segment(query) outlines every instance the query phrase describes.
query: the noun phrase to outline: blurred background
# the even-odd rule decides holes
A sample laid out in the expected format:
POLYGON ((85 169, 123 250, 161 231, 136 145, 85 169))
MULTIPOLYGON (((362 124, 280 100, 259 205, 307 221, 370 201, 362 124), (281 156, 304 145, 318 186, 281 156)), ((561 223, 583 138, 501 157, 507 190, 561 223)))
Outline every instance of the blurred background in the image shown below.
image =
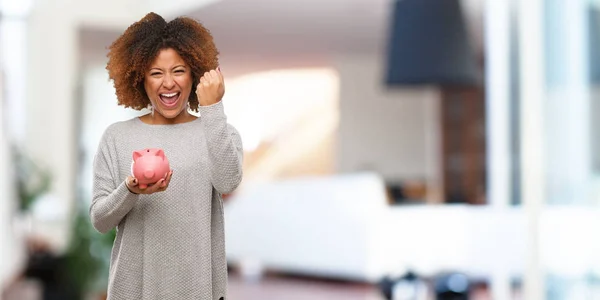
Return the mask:
POLYGON ((153 10, 169 20, 183 14, 197 19, 210 29, 218 46, 227 89, 224 99, 228 121, 240 131, 244 144, 244 180, 236 192, 227 196, 225 205, 227 256, 229 263, 229 300, 276 299, 371 299, 476 299, 600 299, 600 1, 592 0, 147 0, 0 0, 0 286, 3 299, 106 299, 108 264, 114 233, 102 235, 92 229, 88 215, 92 186, 92 161, 101 135, 109 124, 147 113, 119 107, 105 68, 107 47, 132 23, 153 10))

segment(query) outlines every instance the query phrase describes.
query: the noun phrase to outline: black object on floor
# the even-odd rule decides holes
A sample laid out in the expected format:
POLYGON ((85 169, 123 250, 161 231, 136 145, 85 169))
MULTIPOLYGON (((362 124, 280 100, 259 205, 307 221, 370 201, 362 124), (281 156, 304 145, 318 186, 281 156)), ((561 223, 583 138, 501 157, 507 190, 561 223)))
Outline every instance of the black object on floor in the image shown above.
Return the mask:
POLYGON ((469 297, 470 285, 469 279, 466 275, 458 273, 449 273, 451 274, 446 274, 436 277, 434 285, 435 286, 436 300, 468 300, 469 297))
POLYGON ((406 300, 419 300, 424 299, 427 292, 427 286, 423 280, 413 272, 409 272, 400 278, 394 279, 387 277, 380 281, 379 286, 381 292, 387 300, 397 299, 406 300))

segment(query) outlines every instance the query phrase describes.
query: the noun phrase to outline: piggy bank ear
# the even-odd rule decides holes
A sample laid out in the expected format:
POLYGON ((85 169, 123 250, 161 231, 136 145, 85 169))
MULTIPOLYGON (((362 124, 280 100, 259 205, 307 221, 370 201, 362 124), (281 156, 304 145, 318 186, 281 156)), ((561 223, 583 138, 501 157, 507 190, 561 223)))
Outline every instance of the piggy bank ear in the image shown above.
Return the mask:
POLYGON ((163 160, 165 157, 165 155, 163 150, 162 149, 158 149, 155 154, 155 156, 158 156, 162 158, 163 160))
POLYGON ((143 153, 142 151, 134 151, 133 154, 133 160, 135 161, 140 157, 144 154, 143 153))

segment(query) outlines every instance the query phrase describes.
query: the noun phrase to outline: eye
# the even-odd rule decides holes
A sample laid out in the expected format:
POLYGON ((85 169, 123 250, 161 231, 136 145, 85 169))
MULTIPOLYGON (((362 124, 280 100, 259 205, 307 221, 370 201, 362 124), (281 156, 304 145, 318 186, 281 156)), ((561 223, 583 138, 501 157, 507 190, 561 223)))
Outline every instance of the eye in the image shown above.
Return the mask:
POLYGON ((180 70, 176 70, 175 73, 183 73, 186 71, 182 69, 178 69, 180 70))
POLYGON ((153 72, 152 71, 151 76, 156 76, 162 74, 159 72, 153 72))

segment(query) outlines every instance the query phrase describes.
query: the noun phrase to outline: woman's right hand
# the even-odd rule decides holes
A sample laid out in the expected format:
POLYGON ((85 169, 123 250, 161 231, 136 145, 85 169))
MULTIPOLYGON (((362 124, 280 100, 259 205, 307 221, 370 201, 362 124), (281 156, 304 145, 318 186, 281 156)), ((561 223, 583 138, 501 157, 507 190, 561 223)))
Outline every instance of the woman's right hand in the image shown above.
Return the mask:
POLYGON ((128 176, 126 180, 126 186, 132 193, 137 194, 151 194, 164 191, 168 188, 173 172, 172 170, 166 174, 166 177, 160 180, 156 183, 145 188, 140 188, 138 180, 132 176, 128 176))

